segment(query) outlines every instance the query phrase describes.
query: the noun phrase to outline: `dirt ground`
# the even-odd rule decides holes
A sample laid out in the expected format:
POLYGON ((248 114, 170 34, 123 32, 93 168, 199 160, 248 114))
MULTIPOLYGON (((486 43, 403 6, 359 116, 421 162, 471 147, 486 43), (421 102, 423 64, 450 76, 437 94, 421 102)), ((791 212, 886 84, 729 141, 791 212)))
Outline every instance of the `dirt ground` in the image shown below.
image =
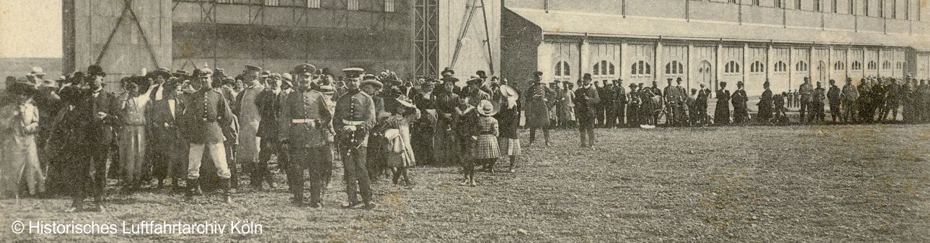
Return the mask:
MULTIPOLYGON (((343 183, 337 180, 325 198, 322 210, 290 206, 285 188, 261 192, 246 190, 235 195, 235 207, 223 204, 215 193, 186 203, 181 194, 152 191, 129 196, 111 195, 108 213, 64 213, 68 199, 42 199, 0 200, 0 241, 20 240, 53 241, 230 241, 432 242, 465 241, 494 242, 819 242, 930 242, 930 125, 853 125, 849 126, 736 127, 708 128, 598 129, 598 151, 579 149, 575 130, 553 131, 554 147, 526 147, 517 173, 478 174, 480 187, 459 187, 459 167, 416 167, 411 173, 417 184, 411 188, 393 186, 385 179, 373 187, 380 207, 374 210, 340 209, 338 205, 345 200, 343 183), (15 221, 135 223, 141 221, 223 222, 247 220, 263 225, 262 235, 42 235, 12 234, 9 226, 15 221)), ((276 179, 283 186, 285 177, 278 172, 276 179)), ((341 168, 334 173, 341 179, 341 168)))

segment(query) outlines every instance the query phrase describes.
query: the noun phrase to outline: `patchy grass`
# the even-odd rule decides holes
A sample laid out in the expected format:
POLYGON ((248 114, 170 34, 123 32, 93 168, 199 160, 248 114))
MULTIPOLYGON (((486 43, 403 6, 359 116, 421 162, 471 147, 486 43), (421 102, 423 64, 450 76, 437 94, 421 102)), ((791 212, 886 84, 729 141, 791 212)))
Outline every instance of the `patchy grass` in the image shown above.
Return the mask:
MULTIPOLYGON (((177 241, 298 241, 377 242, 497 241, 550 242, 629 241, 646 242, 671 241, 730 242, 762 241, 771 242, 870 242, 879 241, 930 242, 930 143, 930 125, 871 125, 867 126, 824 126, 640 129, 598 129, 598 151, 579 149, 575 130, 553 131, 554 147, 526 147, 517 174, 478 174, 479 188, 458 186, 461 175, 456 167, 417 167, 410 172, 417 183, 413 188, 395 187, 385 179, 374 187, 380 207, 372 211, 339 209, 345 197, 343 184, 338 179, 325 197, 323 209, 297 208, 289 204, 285 188, 261 192, 245 190, 235 195, 236 207, 226 206, 215 193, 192 202, 183 202, 181 193, 145 192, 130 196, 110 195, 109 213, 62 213, 68 204, 68 199, 1 200, 0 240, 100 241, 154 240, 177 241), (183 222, 249 220, 263 225, 265 234, 259 235, 75 236, 13 235, 8 227, 15 220, 71 222, 178 221, 183 222)), ((283 186, 284 175, 277 173, 276 180, 283 186)))

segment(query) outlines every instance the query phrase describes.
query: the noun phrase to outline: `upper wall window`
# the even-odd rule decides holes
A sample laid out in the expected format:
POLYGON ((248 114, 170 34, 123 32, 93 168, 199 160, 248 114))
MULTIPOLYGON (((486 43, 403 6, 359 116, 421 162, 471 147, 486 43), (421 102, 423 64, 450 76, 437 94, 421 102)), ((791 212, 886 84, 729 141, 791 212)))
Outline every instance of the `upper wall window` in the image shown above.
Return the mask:
POLYGON ((635 77, 641 77, 652 74, 651 69, 651 67, 649 63, 644 61, 639 61, 634 63, 633 62, 631 69, 631 74, 635 77))
POLYGON ((750 67, 750 73, 761 73, 765 72, 765 65, 760 61, 756 61, 752 63, 750 67))
POLYGON ((568 62, 562 61, 561 61, 556 64, 554 73, 556 78, 566 78, 570 77, 571 74, 570 69, 568 62))
POLYGON ((740 66, 737 62, 733 61, 731 61, 726 64, 725 63, 725 68, 724 73, 727 74, 733 74, 740 73, 740 66))
POLYGON ((683 64, 677 61, 668 62, 665 68, 665 73, 668 74, 684 74, 684 71, 683 64))
POLYGON ((387 12, 395 12, 395 0, 384 0, 384 11, 387 12))
POLYGON ((799 61, 796 65, 796 71, 799 72, 804 72, 809 71, 809 66, 806 62, 802 61, 799 61))
POLYGON ((347 9, 350 10, 359 10, 359 4, 358 0, 348 0, 347 5, 347 9))

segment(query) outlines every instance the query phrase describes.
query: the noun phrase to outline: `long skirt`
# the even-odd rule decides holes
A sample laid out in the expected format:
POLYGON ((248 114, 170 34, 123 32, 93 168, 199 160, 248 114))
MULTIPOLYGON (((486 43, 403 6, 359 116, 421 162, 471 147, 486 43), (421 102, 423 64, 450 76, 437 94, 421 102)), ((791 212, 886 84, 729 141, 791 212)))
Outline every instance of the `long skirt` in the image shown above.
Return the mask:
POLYGON ((433 140, 433 151, 434 161, 441 164, 460 164, 460 148, 457 136, 455 134, 452 130, 438 129, 434 132, 433 140))
POLYGON ((45 191, 45 177, 39 162, 36 144, 33 135, 29 135, 20 137, 13 137, 13 135, 4 135, 8 137, 3 139, 2 143, 3 149, 0 168, 0 195, 8 196, 16 194, 20 187, 19 183, 25 175, 29 193, 34 195, 45 191))
POLYGON ((141 179, 142 171, 142 165, 145 159, 146 150, 145 131, 145 126, 138 126, 124 125, 119 134, 119 142, 120 164, 123 171, 123 179, 128 182, 136 182, 141 179))

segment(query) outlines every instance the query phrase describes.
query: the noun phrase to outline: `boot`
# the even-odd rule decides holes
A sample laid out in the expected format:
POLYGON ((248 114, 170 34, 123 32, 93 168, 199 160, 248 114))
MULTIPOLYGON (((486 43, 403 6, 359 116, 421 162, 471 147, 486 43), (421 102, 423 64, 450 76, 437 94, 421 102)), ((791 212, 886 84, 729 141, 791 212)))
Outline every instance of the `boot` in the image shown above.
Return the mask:
POLYGON ((516 156, 510 156, 509 172, 511 173, 515 173, 515 169, 516 160, 516 156))
POLYGON ((550 142, 550 136, 548 128, 547 130, 543 130, 544 137, 545 141, 545 144, 547 147, 551 147, 553 145, 550 142))
POLYGON ((228 204, 233 204, 231 197, 231 193, 230 189, 231 185, 230 183, 230 179, 221 179, 220 182, 221 186, 222 186, 224 202, 228 204))
POLYGON ((187 179, 187 185, 185 197, 190 198, 192 198, 196 193, 197 188, 199 188, 198 181, 197 179, 187 179))

